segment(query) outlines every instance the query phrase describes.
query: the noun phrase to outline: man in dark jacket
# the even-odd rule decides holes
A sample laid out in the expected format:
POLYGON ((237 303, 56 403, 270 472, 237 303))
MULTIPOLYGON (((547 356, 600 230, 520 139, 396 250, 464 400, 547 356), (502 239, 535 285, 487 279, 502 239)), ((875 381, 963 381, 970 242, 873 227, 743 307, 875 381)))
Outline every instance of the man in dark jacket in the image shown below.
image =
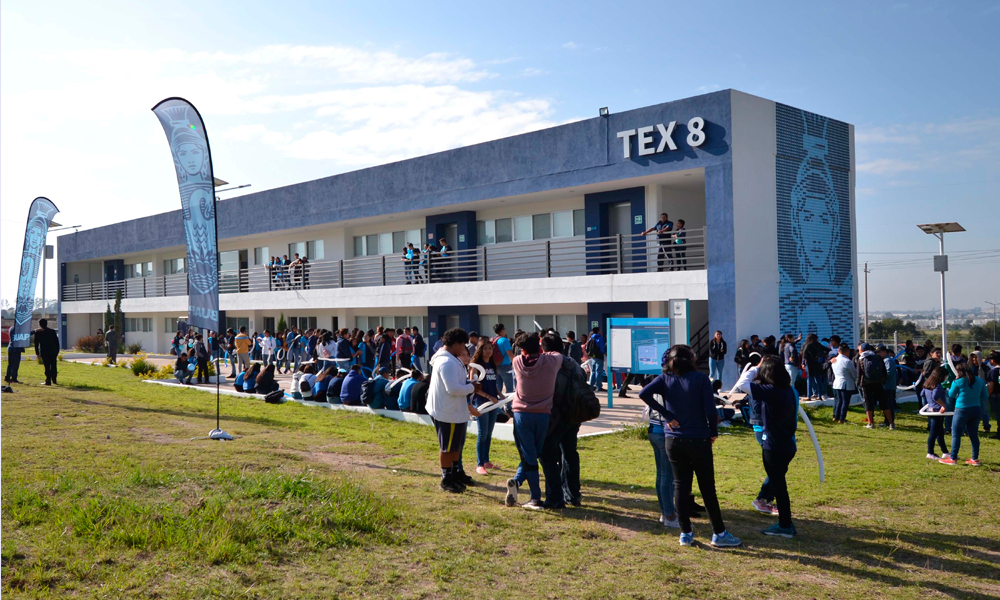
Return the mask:
POLYGON ((47 327, 47 319, 42 318, 39 322, 40 327, 35 332, 34 344, 36 353, 42 360, 44 368, 46 380, 43 385, 50 385, 57 384, 57 359, 59 351, 59 340, 56 331, 47 327))
POLYGON ((203 377, 206 384, 210 382, 208 371, 208 363, 210 356, 209 350, 204 342, 202 334, 196 334, 195 340, 194 350, 196 358, 196 375, 197 383, 202 383, 203 377))
MULTIPOLYGON (((549 427, 543 446, 540 459, 545 479, 545 507, 555 509, 564 508, 567 500, 575 506, 579 506, 581 501, 580 488, 580 460, 576 445, 581 423, 571 423, 564 414, 566 405, 576 396, 587 393, 594 394, 588 383, 586 375, 579 363, 569 357, 564 356, 556 381, 549 427)), ((559 352, 562 348, 563 342, 557 335, 549 334, 542 338, 542 352, 559 352)))
POLYGON ((104 337, 104 339, 107 349, 107 359, 110 364, 117 364, 117 355, 120 343, 120 338, 119 334, 115 329, 114 325, 109 325, 104 337))

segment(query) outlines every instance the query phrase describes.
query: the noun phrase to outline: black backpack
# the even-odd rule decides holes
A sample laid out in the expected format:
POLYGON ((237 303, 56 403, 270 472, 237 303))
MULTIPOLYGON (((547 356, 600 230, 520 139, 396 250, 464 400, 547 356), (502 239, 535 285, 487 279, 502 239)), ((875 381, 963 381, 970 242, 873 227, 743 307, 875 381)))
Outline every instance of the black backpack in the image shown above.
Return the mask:
POLYGON ((557 376, 556 394, 553 401, 558 413, 559 417, 569 423, 578 424, 592 420, 600 416, 600 404, 595 392, 588 383, 582 368, 571 359, 566 359, 557 376))
POLYGON ((361 390, 361 401, 365 406, 369 406, 373 403, 375 395, 374 384, 374 380, 367 380, 362 383, 361 390))
POLYGON ((592 335, 588 340, 585 350, 588 357, 598 359, 603 359, 604 355, 599 346, 592 335))
POLYGON ((266 403, 279 404, 285 402, 284 396, 284 392, 280 389, 271 392, 266 395, 264 399, 266 403))
POLYGON ((882 358, 876 355, 874 356, 863 357, 862 363, 864 384, 882 384, 887 380, 888 376, 886 368, 882 358))

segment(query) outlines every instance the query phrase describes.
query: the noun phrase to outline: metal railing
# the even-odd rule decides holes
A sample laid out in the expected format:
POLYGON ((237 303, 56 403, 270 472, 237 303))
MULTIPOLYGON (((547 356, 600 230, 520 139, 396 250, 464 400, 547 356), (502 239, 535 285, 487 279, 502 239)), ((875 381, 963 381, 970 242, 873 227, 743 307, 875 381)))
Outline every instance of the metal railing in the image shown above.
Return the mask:
MULTIPOLYGON (((617 235, 599 238, 562 238, 486 245, 472 249, 419 255, 418 260, 406 261, 400 253, 278 267, 263 266, 220 272, 220 293, 237 293, 316 289, 347 288, 544 278, 705 269, 705 229, 686 230, 684 237, 668 236, 617 235)), ((123 297, 135 298, 183 295, 187 293, 186 274, 130 279, 125 281, 67 285, 62 288, 62 301, 114 299, 116 289, 123 289, 123 297)))

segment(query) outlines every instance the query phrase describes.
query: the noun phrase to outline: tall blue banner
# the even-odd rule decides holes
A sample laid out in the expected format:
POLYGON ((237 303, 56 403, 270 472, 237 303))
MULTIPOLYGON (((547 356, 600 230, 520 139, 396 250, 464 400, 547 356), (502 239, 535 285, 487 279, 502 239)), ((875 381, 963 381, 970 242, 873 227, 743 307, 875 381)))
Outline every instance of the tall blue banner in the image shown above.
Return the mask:
POLYGON ((10 347, 28 347, 30 342, 32 313, 34 309, 37 280, 42 261, 48 230, 55 214, 59 212, 54 203, 43 197, 38 197, 32 203, 29 209, 23 248, 16 305, 14 331, 10 343, 10 347))
POLYGON ((186 270, 188 277, 188 324, 219 332, 218 255, 214 176, 209 143, 204 124, 196 108, 186 100, 179 98, 167 98, 151 109, 159 120, 169 142, 182 204, 182 220, 187 246, 186 270))

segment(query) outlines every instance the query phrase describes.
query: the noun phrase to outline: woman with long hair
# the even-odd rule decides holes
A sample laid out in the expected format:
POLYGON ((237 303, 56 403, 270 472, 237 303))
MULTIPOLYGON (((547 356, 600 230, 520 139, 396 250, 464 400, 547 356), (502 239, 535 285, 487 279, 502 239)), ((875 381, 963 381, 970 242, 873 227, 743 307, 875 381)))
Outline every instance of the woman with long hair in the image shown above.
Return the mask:
POLYGON ((748 340, 742 338, 734 355, 734 361, 738 367, 737 379, 743 372, 746 365, 750 361, 749 356, 753 351, 748 340))
POLYGON ((948 393, 950 400, 954 402, 954 414, 952 422, 952 439, 950 456, 943 457, 938 461, 943 464, 953 465, 957 463, 962 435, 967 433, 972 447, 972 458, 965 462, 971 466, 980 466, 978 458, 980 448, 978 430, 982 414, 981 406, 988 398, 985 382, 972 371, 966 361, 955 365, 956 377, 951 386, 948 393))
MULTIPOLYGON (((475 393, 473 400, 477 408, 488 402, 498 402, 498 391, 496 367, 492 361, 493 345, 487 337, 481 339, 469 363, 478 365, 484 369, 485 375, 481 383, 481 390, 475 393)), ((481 414, 476 418, 478 425, 478 431, 476 447, 477 461, 476 472, 480 475, 488 475, 488 469, 494 469, 499 468, 490 461, 490 452, 492 437, 499 410, 493 410, 481 414)), ((470 369, 470 378, 476 374, 476 370, 470 369)))
POLYGON ((792 538, 797 533, 791 518, 790 500, 787 487, 786 475, 788 467, 796 452, 795 434, 798 418, 798 394, 792 386, 792 378, 787 369, 787 363, 775 356, 764 356, 759 366, 756 381, 751 383, 749 398, 753 411, 761 421, 762 431, 761 442, 763 462, 767 477, 764 484, 768 493, 774 496, 780 522, 762 531, 765 535, 792 538))
POLYGON ((726 530, 715 489, 714 468, 712 446, 718 434, 718 419, 712 385, 708 377, 696 369, 696 356, 688 345, 675 345, 663 357, 663 372, 640 392, 640 397, 649 407, 662 415, 664 423, 665 449, 674 475, 674 503, 681 531, 679 541, 682 546, 693 546, 693 532, 690 521, 691 509, 689 501, 693 479, 697 475, 699 487, 713 527, 712 545, 716 547, 736 547, 742 542, 726 530), (656 394, 662 398, 662 403, 656 399, 656 394))
POLYGON ((260 374, 256 381, 256 393, 265 395, 271 392, 279 390, 279 386, 274 377, 275 368, 275 364, 269 364, 260 374))
MULTIPOLYGON (((947 393, 942 384, 948 377, 948 370, 942 367, 936 367, 924 381, 919 391, 922 406, 927 406, 926 412, 945 412, 947 408, 947 393)), ((931 416, 929 421, 926 458, 930 460, 937 460, 941 458, 935 452, 935 443, 939 444, 943 456, 948 455, 948 448, 945 441, 944 416, 931 416)))

